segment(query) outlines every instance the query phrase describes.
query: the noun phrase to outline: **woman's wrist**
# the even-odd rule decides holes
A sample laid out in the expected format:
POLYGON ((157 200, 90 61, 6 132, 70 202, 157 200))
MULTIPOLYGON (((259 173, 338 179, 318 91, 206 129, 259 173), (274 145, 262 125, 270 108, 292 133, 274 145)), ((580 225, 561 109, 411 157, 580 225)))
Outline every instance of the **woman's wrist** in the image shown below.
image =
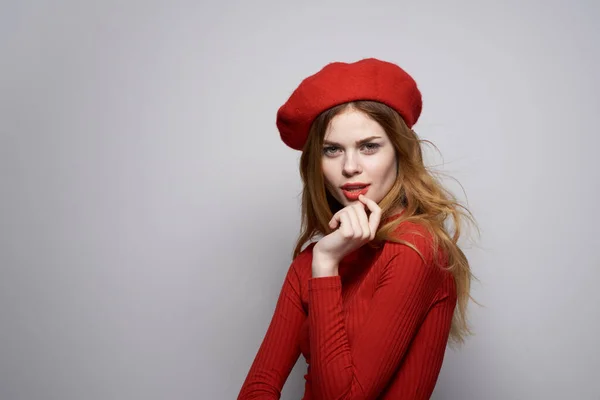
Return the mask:
POLYGON ((322 253, 315 249, 313 249, 312 266, 312 273, 313 277, 320 277, 338 275, 338 269, 339 261, 334 259, 329 256, 322 253))

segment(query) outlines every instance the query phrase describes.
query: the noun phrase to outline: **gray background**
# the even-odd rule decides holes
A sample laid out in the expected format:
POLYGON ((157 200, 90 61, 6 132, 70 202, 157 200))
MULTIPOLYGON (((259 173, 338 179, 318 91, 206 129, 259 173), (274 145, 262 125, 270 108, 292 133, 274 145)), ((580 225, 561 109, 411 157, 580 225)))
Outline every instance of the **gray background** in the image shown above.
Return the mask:
MULTIPOLYGON (((600 295, 598 289, 600 274, 598 131, 600 4, 593 1, 409 1, 252 2, 16 1, 3 1, 0 16, 0 400, 63 399, 234 399, 267 329, 300 224, 298 153, 282 145, 274 124, 276 111, 302 79, 331 61, 377 57, 399 63, 417 79, 424 96, 424 112, 414 129, 440 149, 426 148, 428 164, 462 183, 446 179, 448 185, 473 211, 483 232, 480 238, 473 234, 461 241, 481 282, 473 284, 473 296, 486 307, 471 307, 471 321, 476 334, 460 352, 448 350, 433 399, 600 399, 600 295)), ((282 399, 300 399, 306 365, 301 356, 284 389, 282 399)))

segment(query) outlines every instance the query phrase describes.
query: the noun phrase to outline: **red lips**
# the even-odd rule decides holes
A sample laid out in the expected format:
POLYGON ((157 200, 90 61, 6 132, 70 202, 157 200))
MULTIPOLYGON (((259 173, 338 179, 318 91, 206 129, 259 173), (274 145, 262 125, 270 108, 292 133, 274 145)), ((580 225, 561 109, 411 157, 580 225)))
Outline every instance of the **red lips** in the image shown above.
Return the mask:
POLYGON ((346 184, 342 187, 342 191, 346 198, 350 201, 357 201, 360 195, 366 195, 369 189, 369 185, 360 183, 355 183, 351 184, 346 184))
POLYGON ((368 184, 359 182, 356 182, 352 183, 347 183, 340 187, 343 189, 348 189, 346 190, 353 189, 361 188, 367 186, 368 186, 368 184))

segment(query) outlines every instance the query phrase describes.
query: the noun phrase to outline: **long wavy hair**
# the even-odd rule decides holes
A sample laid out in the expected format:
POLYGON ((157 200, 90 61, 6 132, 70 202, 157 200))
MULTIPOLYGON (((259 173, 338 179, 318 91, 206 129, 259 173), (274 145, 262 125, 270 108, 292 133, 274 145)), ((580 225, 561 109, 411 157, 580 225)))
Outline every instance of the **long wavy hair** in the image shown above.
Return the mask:
POLYGON ((303 148, 299 167, 303 184, 301 210, 302 218, 300 233, 292 257, 296 257, 308 243, 318 236, 324 236, 334 231, 327 225, 333 215, 344 207, 327 191, 322 166, 322 148, 326 130, 333 117, 349 109, 361 111, 381 125, 395 148, 398 172, 396 181, 388 193, 378 204, 382 210, 381 224, 373 241, 367 244, 372 247, 380 247, 384 241, 406 244, 421 254, 414 245, 397 238, 395 234, 399 225, 405 222, 413 222, 423 225, 432 236, 434 261, 439 247, 445 253, 447 262, 446 268, 453 274, 457 290, 457 302, 450 331, 449 344, 453 346, 463 344, 465 337, 473 334, 467 322, 467 306, 470 299, 476 302, 470 295, 471 281, 474 277, 467 259, 457 243, 461 234, 461 222, 470 221, 477 228, 476 222, 471 212, 457 201, 454 195, 444 187, 436 177, 439 172, 432 171, 424 165, 421 147, 421 142, 433 143, 419 138, 415 131, 409 128, 397 112, 384 104, 374 101, 362 100, 341 104, 327 110, 319 115, 312 124, 307 141, 303 148), (405 209, 399 218, 388 219, 400 208, 405 209))

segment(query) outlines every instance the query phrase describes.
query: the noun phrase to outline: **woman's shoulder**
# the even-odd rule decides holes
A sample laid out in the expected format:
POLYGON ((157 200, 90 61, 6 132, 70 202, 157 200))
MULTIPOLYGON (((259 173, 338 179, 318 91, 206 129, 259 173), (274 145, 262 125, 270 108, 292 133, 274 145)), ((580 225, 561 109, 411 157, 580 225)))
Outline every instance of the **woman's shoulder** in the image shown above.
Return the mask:
POLYGON ((437 246, 437 252, 442 251, 438 243, 437 245, 433 234, 424 224, 413 221, 403 221, 395 228, 392 235, 394 240, 386 240, 383 246, 383 250, 391 256, 393 256, 410 251, 415 251, 421 254, 424 262, 428 264, 433 262, 434 251, 437 246))
MULTIPOLYGON (((422 246, 433 242, 433 235, 426 227, 423 223, 417 222, 412 220, 410 221, 404 221, 400 222, 394 230, 392 234, 395 239, 398 239, 412 242, 416 245, 422 246)), ((395 242, 389 241, 386 243, 392 244, 395 242)))
POLYGON ((317 242, 311 242, 293 258, 289 266, 289 273, 296 277, 301 286, 311 277, 312 273, 312 259, 313 249, 317 242))

